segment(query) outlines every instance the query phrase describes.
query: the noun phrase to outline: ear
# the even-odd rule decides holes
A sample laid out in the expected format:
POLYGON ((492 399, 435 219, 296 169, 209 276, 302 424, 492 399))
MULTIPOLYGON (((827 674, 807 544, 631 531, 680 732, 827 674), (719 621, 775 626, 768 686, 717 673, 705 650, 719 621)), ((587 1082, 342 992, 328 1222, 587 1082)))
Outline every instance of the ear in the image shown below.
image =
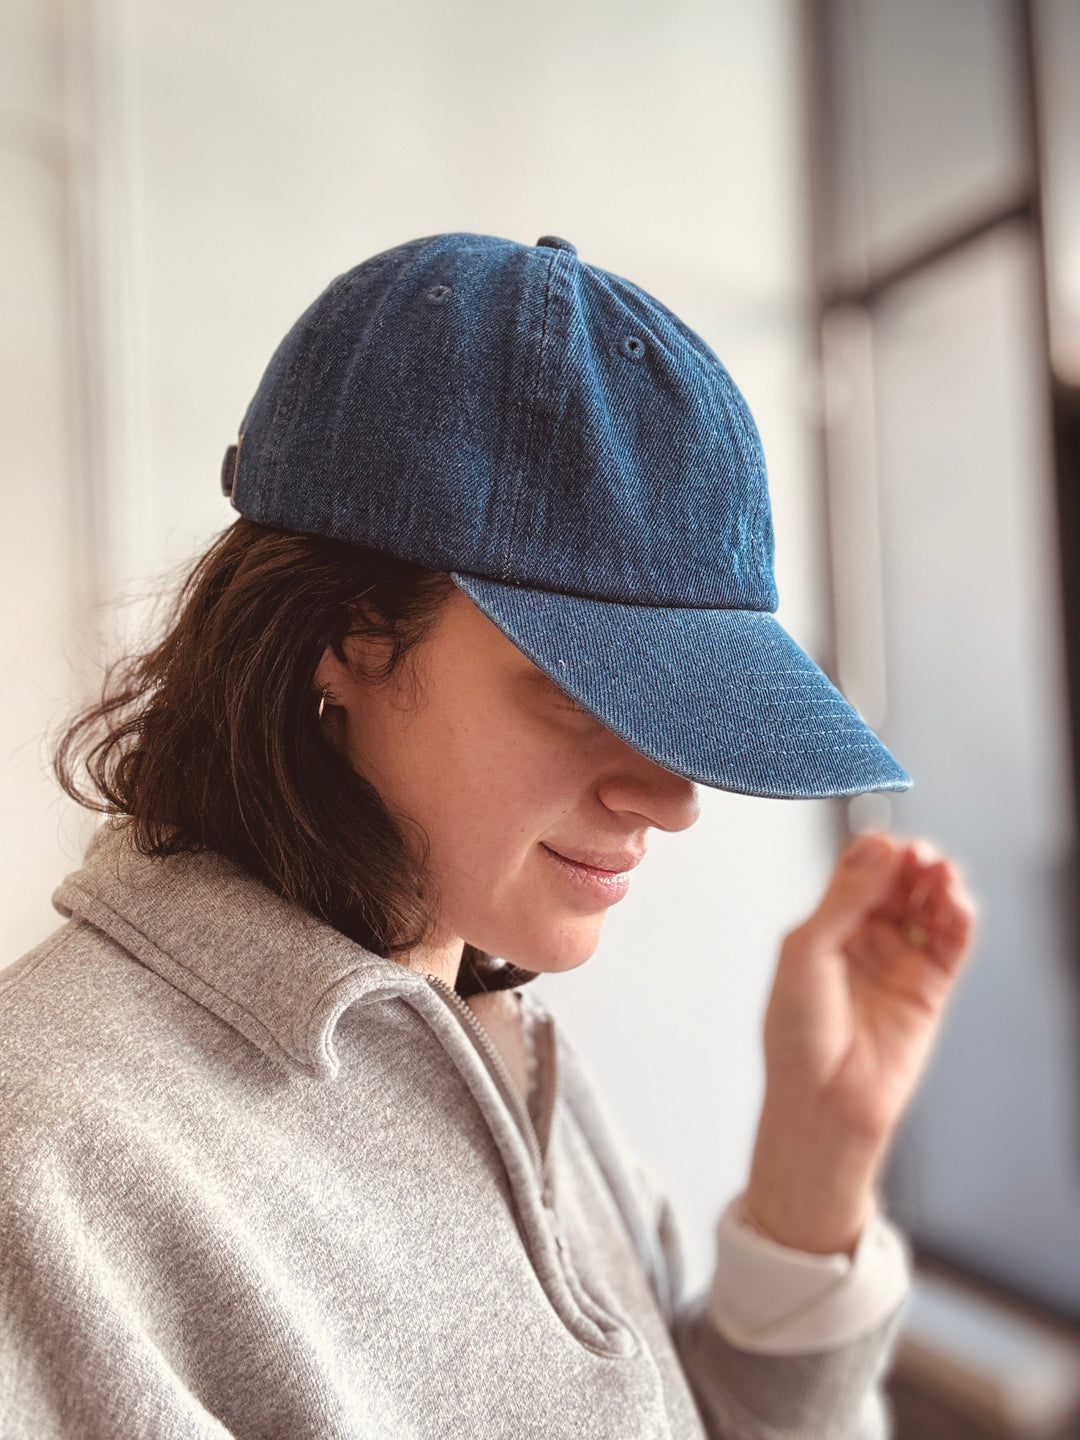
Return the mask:
MULTIPOLYGON (((341 644, 347 658, 342 661, 330 644, 325 648, 314 673, 312 691, 317 704, 319 695, 325 690, 328 704, 346 707, 361 699, 361 692, 384 681, 382 672, 392 652, 392 641, 354 634, 346 634, 341 644)), ((396 683, 401 683, 398 675, 396 683)))
POLYGON ((328 703, 341 703, 343 698, 356 683, 355 678, 349 668, 335 653, 329 644, 324 650, 313 675, 313 692, 316 699, 325 691, 328 703))

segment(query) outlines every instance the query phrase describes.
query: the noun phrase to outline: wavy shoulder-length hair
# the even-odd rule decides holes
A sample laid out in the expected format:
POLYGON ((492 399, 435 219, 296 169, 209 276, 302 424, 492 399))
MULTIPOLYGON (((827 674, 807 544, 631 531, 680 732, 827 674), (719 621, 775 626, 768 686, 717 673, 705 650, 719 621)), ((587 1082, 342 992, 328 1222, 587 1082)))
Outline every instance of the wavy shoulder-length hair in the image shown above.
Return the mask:
MULTIPOLYGON (((190 567, 171 606, 163 636, 150 650, 121 657, 106 669, 101 696, 65 724, 53 751, 53 767, 64 792, 91 810, 128 818, 135 846, 148 857, 203 850, 220 851, 279 894, 325 920, 384 959, 399 956, 430 936, 439 901, 426 867, 429 842, 418 825, 392 817, 376 790, 326 737, 318 719, 314 672, 327 645, 345 662, 344 639, 350 634, 379 640, 386 659, 369 678, 387 680, 426 635, 454 585, 449 575, 343 541, 282 531, 241 516, 190 567)), ((462 995, 521 984, 535 976, 466 944, 456 985, 462 995)))

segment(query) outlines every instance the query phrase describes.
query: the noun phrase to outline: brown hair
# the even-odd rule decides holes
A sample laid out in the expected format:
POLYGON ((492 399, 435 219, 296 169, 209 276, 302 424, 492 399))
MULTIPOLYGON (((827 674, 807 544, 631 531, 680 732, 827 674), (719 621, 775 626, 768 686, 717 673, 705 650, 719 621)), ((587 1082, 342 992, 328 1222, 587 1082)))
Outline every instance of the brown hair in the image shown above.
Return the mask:
MULTIPOLYGON (((386 660, 370 678, 387 679, 426 635, 453 585, 449 575, 339 540, 291 533, 241 517, 230 525, 188 571, 175 598, 163 638, 149 651, 120 658, 106 669, 101 698, 70 720, 54 748, 53 767, 64 792, 89 809, 129 817, 135 846, 148 856, 209 849, 221 852, 280 894, 314 913, 366 948, 388 959, 426 939, 439 900, 425 871, 427 838, 416 824, 413 847, 372 786, 326 738, 318 721, 314 673, 327 644, 343 662, 345 635, 363 635, 386 643, 386 660), (75 778, 79 764, 85 765, 93 791, 84 791, 75 778)), ((466 944, 456 986, 461 995, 520 984, 535 976, 466 944)))

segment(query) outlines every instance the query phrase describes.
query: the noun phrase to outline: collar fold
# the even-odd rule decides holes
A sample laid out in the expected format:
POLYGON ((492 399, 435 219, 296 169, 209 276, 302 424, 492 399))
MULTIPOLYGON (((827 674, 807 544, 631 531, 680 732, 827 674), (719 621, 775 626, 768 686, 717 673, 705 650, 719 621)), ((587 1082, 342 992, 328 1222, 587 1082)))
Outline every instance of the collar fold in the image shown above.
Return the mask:
POLYGON ((62 916, 85 920, 108 935, 136 959, 233 1027, 270 1057, 289 1062, 320 1078, 333 1078, 339 1067, 332 1039, 339 1017, 352 1005, 426 989, 428 981, 402 963, 377 956, 309 912, 285 899, 217 851, 151 858, 134 849, 126 823, 111 818, 99 826, 88 845, 81 868, 69 874, 52 893, 52 905, 62 916))

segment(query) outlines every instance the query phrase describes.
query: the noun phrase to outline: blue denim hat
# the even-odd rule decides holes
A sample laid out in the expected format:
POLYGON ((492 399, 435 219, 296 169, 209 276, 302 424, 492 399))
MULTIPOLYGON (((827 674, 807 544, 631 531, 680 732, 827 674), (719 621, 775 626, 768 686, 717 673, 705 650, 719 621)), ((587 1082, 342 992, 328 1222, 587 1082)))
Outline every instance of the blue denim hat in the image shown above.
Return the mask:
POLYGON ((668 770, 720 789, 770 797, 822 797, 907 788, 910 778, 829 680, 774 619, 773 538, 764 459, 756 427, 742 396, 712 350, 667 308, 621 277, 582 262, 569 242, 547 235, 531 246, 483 235, 456 233, 415 240, 371 258, 334 280, 295 323, 271 359, 224 464, 222 486, 240 514, 284 529, 341 538, 445 572, 526 656, 616 735, 668 770))

